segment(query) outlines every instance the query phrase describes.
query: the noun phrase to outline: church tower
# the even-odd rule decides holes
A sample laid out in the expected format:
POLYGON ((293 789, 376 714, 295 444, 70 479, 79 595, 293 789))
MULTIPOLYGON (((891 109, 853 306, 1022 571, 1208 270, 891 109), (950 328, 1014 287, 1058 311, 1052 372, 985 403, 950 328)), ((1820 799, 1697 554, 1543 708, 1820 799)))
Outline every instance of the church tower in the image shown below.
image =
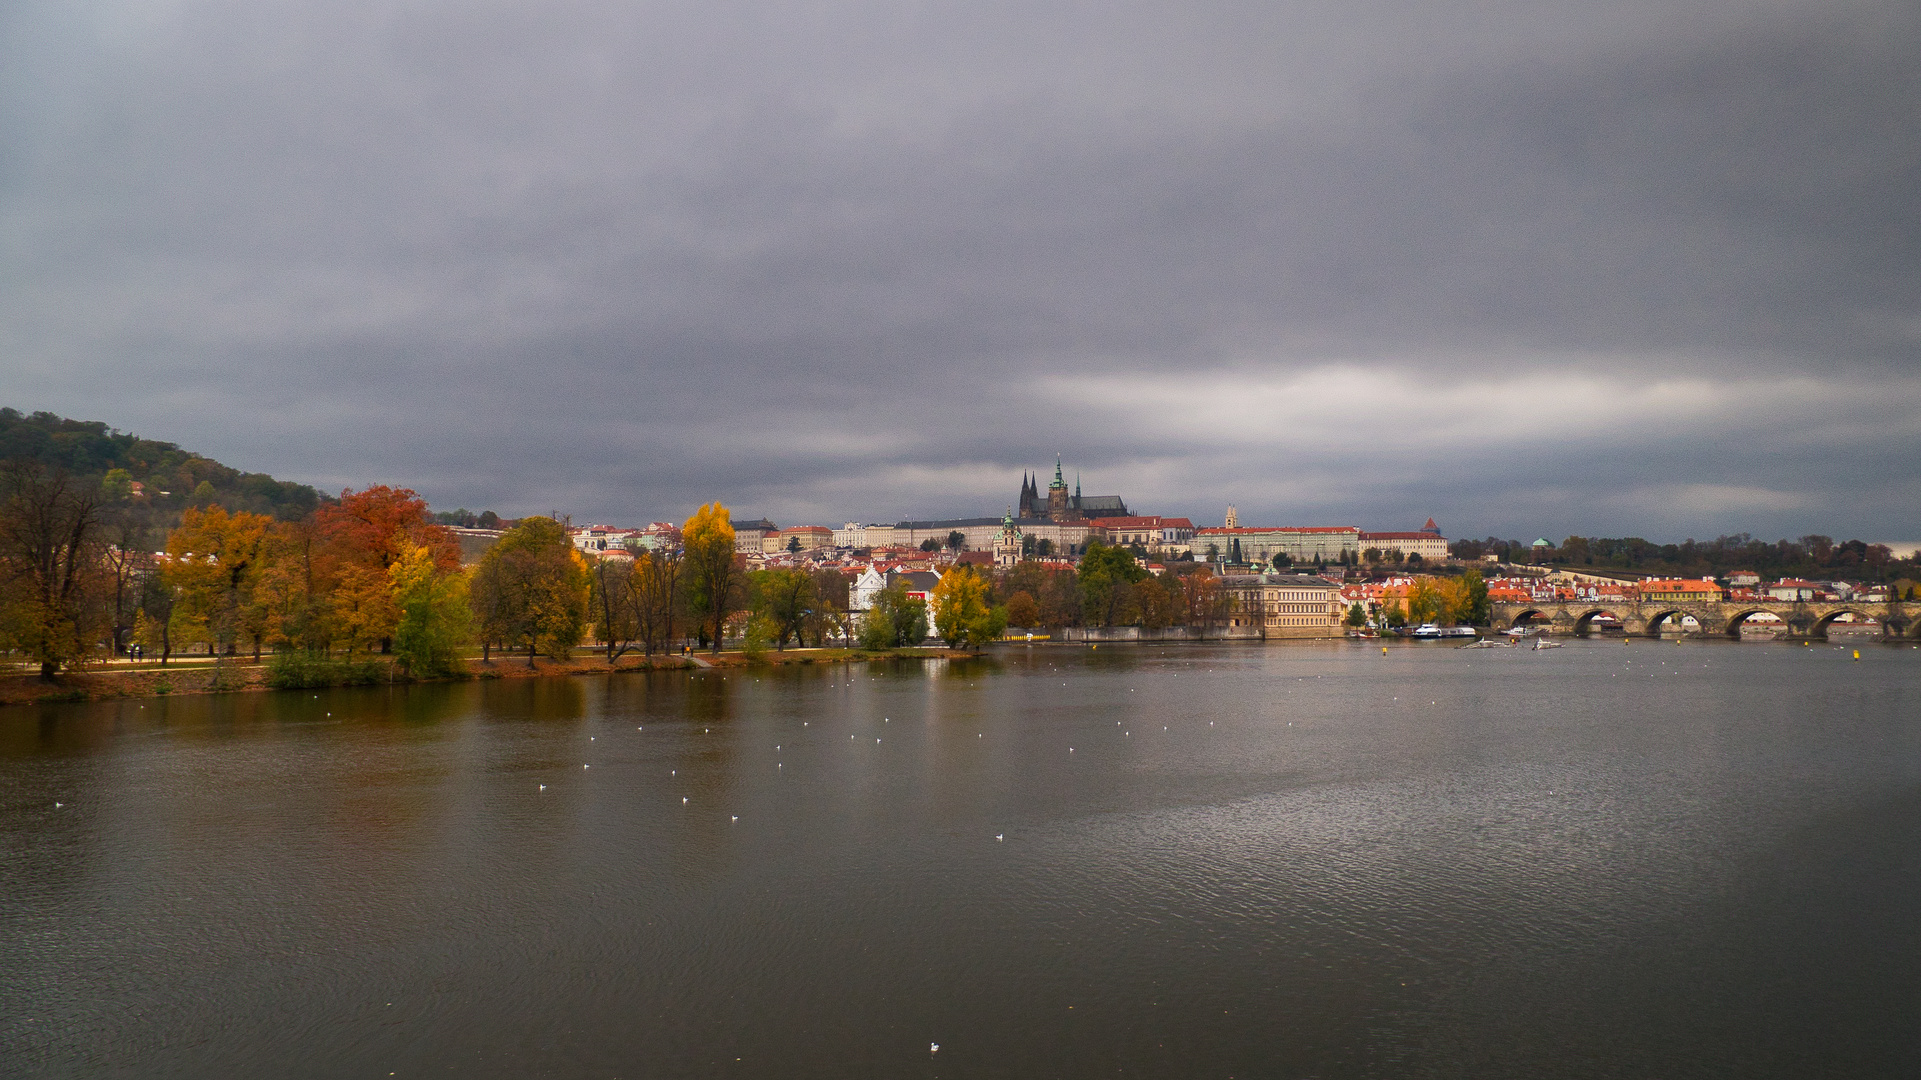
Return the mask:
POLYGON ((994 565, 1003 568, 1010 567, 1020 562, 1023 543, 1023 536, 1020 529, 1014 522, 1011 507, 1008 514, 1004 516, 1000 529, 996 535, 994 543, 994 565))
POLYGON ((1051 521, 1060 522, 1071 520, 1073 511, 1069 491, 1064 479, 1059 455, 1057 455, 1057 465, 1055 475, 1047 493, 1047 516, 1051 521))
POLYGON ((1029 520, 1045 518, 1047 514, 1047 505, 1040 493, 1037 476, 1031 476, 1024 472, 1021 490, 1017 505, 1019 518, 1029 520))
POLYGON ((1238 527, 1238 520, 1236 507, 1231 504, 1227 506, 1225 518, 1225 527, 1230 529, 1238 527))

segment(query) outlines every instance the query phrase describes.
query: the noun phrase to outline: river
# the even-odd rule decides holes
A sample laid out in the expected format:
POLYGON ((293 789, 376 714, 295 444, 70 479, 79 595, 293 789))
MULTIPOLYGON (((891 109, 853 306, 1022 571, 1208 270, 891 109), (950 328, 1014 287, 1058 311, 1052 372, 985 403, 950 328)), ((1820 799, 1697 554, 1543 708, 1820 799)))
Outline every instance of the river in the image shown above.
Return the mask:
POLYGON ((811 666, 19 707, 0 713, 0 1072, 8 1077, 1888 1077, 1921 1075, 1921 651, 1902 647, 1586 640, 1546 652, 1331 643, 1266 646, 1015 647, 976 661, 811 666))

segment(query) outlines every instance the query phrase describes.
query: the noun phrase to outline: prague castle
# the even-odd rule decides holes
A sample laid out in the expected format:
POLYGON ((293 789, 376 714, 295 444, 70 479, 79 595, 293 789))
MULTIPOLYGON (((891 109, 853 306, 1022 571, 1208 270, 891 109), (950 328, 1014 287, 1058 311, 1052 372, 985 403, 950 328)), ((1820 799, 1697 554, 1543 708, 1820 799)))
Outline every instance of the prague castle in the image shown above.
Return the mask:
POLYGON ((1037 478, 1024 474, 1018 505, 1019 517, 1024 520, 1058 523, 1080 522, 1098 518, 1130 517, 1130 512, 1120 496, 1082 496, 1078 476, 1071 495, 1064 480, 1061 463, 1057 455, 1056 473, 1044 497, 1038 488, 1037 478))

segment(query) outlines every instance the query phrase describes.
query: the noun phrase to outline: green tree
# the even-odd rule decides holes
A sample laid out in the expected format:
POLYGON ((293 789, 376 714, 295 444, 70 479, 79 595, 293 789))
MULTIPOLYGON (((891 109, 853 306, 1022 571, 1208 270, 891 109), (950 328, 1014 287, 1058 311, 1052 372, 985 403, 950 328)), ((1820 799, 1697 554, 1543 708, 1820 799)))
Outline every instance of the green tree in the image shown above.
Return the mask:
POLYGON ((795 638, 798 644, 803 627, 816 602, 815 583, 811 575, 804 570, 788 568, 760 571, 750 575, 750 588, 753 612, 767 620, 768 638, 775 642, 777 651, 783 651, 789 638, 795 638))
POLYGON ((1470 570, 1462 578, 1466 593, 1465 609, 1462 614, 1467 623, 1477 626, 1486 626, 1490 624, 1492 616, 1488 588, 1479 570, 1470 570))
POLYGON ((965 546, 965 534, 958 530, 953 530, 947 535, 945 546, 950 549, 958 551, 965 546))
POLYGON ((101 489, 102 497, 109 502, 122 502, 132 497, 132 474, 124 468, 114 468, 107 471, 102 480, 101 489))
POLYGON ((560 522, 544 517, 529 517, 522 520, 487 551, 475 572, 470 591, 484 645, 495 640, 511 648, 526 648, 529 668, 534 666, 537 651, 543 650, 558 660, 564 658, 583 637, 591 593, 590 573, 560 522))
POLYGON ((1089 544, 1078 565, 1078 578, 1082 600, 1082 616, 1089 625, 1102 626, 1116 625, 1118 618, 1131 598, 1131 586, 1148 576, 1148 572, 1138 564, 1134 556, 1123 548, 1111 547, 1095 541, 1089 544))
POLYGON ((1363 607, 1359 602, 1354 602, 1349 608, 1345 617, 1345 625, 1352 628, 1358 628, 1364 626, 1366 622, 1366 613, 1363 607))
POLYGON ((860 636, 862 647, 874 651, 917 645, 928 635, 927 604, 918 597, 909 595, 905 584, 897 581, 885 587, 876 595, 873 607, 862 617, 860 636))
POLYGON ((456 673, 461 669, 460 654, 473 637, 473 615, 469 603, 467 574, 460 570, 445 570, 437 566, 433 551, 422 545, 411 545, 388 570, 398 618, 393 635, 393 653, 404 671, 417 677, 438 677, 456 673))

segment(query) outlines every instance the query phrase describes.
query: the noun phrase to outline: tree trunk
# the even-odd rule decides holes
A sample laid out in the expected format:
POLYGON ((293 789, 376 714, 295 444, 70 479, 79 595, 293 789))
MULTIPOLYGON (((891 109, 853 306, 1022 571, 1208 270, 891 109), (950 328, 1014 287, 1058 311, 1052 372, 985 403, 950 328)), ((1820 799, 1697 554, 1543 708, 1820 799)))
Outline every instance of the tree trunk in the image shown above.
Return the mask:
POLYGON ((490 664, 490 652, 491 642, 487 639, 483 639, 483 664, 490 664))
POLYGON ((535 661, 536 643, 530 639, 528 647, 527 666, 531 669, 536 669, 537 666, 535 661))

